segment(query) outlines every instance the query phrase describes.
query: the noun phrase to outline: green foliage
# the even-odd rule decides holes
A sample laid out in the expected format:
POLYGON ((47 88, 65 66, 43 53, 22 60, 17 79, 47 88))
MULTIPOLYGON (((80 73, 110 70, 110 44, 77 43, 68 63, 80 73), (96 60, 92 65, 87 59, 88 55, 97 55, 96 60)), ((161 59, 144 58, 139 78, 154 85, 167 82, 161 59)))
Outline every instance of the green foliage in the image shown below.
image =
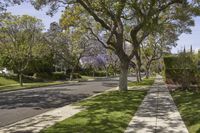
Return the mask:
POLYGON ((181 67, 179 63, 176 63, 179 61, 177 57, 175 56, 167 56, 169 57, 164 57, 164 64, 166 69, 170 69, 177 68, 181 67))
POLYGON ((181 53, 177 56, 166 57, 164 58, 165 70, 166 82, 169 83, 181 84, 183 89, 189 89, 191 84, 199 84, 200 78, 200 72, 198 68, 198 58, 196 58, 197 56, 191 53, 181 53))
POLYGON ((200 131, 200 99, 200 95, 199 93, 184 91, 176 91, 171 93, 173 98, 180 113, 182 118, 188 129, 190 133, 199 133, 200 131))
POLYGON ((29 63, 26 70, 25 69, 24 74, 28 75, 33 76, 34 73, 46 73, 51 74, 54 70, 54 65, 53 67, 54 63, 53 56, 51 55, 45 55, 47 56, 39 57, 32 58, 29 63))
POLYGON ((20 83, 22 86, 22 76, 21 76, 27 68, 30 61, 33 56, 33 50, 36 44, 38 44, 39 38, 43 29, 43 25, 41 21, 42 20, 37 19, 37 18, 26 15, 20 16, 15 16, 9 13, 5 13, 2 17, 0 29, 0 55, 1 65, 4 67, 8 68, 9 70, 13 70, 17 73, 20 74, 20 83))
POLYGON ((51 78, 55 80, 66 80, 67 76, 65 73, 61 72, 54 72, 53 74, 52 72, 52 77, 51 78))
POLYGON ((58 123, 51 127, 43 130, 41 133, 77 133, 81 132, 86 133, 123 133, 126 128, 128 125, 132 117, 137 110, 138 107, 141 103, 146 93, 146 91, 133 91, 123 92, 116 91, 112 92, 109 92, 105 94, 100 95, 88 100, 82 102, 78 104, 86 108, 87 109, 63 121, 58 123))

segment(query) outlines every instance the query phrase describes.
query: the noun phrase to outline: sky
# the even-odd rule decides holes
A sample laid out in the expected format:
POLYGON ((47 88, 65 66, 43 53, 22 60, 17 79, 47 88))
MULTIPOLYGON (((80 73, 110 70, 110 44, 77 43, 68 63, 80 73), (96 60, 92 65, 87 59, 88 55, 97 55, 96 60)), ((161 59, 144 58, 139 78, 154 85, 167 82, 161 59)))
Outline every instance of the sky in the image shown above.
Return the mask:
MULTIPOLYGON (((51 17, 47 15, 46 14, 47 9, 43 9, 38 11, 34 9, 34 7, 28 3, 22 3, 24 4, 14 6, 7 9, 8 12, 10 12, 15 15, 27 15, 34 16, 37 18, 42 20, 44 25, 45 25, 45 28, 48 29, 51 22, 59 22, 59 18, 61 17, 62 12, 60 11, 57 13, 52 17, 51 17)), ((186 49, 190 49, 191 44, 193 48, 193 50, 198 51, 196 50, 200 49, 200 17, 197 17, 193 20, 195 20, 195 26, 191 28, 192 30, 192 34, 182 34, 177 42, 178 46, 172 49, 172 53, 176 53, 181 50, 183 50, 184 46, 186 49)))

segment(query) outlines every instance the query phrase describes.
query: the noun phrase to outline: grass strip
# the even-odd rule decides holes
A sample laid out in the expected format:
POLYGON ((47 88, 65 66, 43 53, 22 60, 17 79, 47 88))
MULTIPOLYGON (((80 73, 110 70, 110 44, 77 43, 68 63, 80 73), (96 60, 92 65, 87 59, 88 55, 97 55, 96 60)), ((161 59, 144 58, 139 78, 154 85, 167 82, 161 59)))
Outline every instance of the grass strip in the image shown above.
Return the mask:
POLYGON ((143 99, 146 94, 147 91, 132 91, 122 92, 116 91, 112 91, 97 96, 93 98, 78 103, 78 105, 83 107, 87 109, 65 120, 58 123, 53 126, 43 130, 41 133, 123 133, 124 131, 127 127, 134 114, 137 110, 143 99))
POLYGON ((182 117, 182 118, 186 125, 190 133, 200 133, 200 94, 195 92, 182 91, 178 90, 171 93, 175 103, 182 117))
POLYGON ((146 79, 148 78, 144 78, 141 82, 133 81, 135 82, 129 82, 128 85, 129 87, 138 86, 149 86, 153 85, 155 78, 156 77, 149 77, 151 78, 146 79))

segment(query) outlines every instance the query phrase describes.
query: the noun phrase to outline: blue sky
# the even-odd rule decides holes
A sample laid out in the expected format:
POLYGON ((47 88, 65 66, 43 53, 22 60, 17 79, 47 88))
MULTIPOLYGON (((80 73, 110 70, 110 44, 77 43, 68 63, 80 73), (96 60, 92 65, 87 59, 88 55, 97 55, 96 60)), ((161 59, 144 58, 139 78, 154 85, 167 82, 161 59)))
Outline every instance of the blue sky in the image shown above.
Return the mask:
MULTIPOLYGON (((57 13, 52 17, 46 15, 46 11, 48 11, 45 9, 38 11, 34 9, 34 7, 27 3, 23 3, 22 5, 19 5, 11 7, 8 8, 8 12, 12 12, 12 14, 17 15, 25 15, 23 14, 34 16, 42 20, 44 24, 46 29, 48 29, 50 24, 50 23, 55 21, 58 22, 62 12, 60 11, 57 13)), ((197 18, 195 18, 195 25, 196 26, 192 27, 192 34, 182 34, 179 38, 178 45, 177 47, 172 49, 172 52, 175 53, 179 50, 182 50, 184 47, 185 45, 186 49, 190 49, 191 44, 192 45, 194 50, 200 49, 200 17, 197 18)))

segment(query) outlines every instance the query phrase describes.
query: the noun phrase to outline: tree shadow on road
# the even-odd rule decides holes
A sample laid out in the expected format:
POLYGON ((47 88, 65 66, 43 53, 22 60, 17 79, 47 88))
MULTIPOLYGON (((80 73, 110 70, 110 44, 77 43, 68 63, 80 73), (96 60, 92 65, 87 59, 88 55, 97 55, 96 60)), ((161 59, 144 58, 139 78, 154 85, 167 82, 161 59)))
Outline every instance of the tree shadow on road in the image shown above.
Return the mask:
POLYGON ((56 89, 58 90, 53 90, 35 91, 21 91, 13 93, 13 95, 12 95, 9 93, 4 93, 4 94, 0 96, 0 109, 12 109, 24 107, 32 107, 38 109, 47 109, 61 107, 68 104, 79 101, 91 95, 89 94, 80 93, 78 94, 70 94, 60 92, 62 91, 70 91, 66 89, 56 89))

